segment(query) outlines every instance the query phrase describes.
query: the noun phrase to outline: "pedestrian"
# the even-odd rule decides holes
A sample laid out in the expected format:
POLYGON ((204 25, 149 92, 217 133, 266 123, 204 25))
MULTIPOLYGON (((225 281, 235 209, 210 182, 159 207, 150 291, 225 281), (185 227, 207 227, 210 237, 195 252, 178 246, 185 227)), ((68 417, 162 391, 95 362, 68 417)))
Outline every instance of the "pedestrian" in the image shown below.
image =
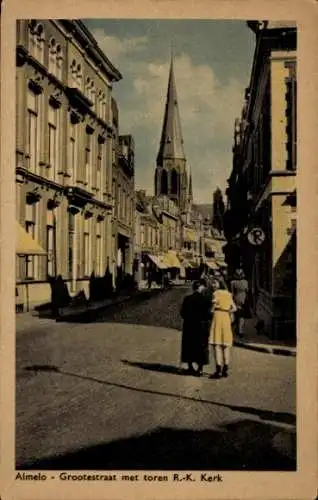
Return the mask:
POLYGON ((148 284, 148 289, 151 289, 153 278, 153 273, 151 269, 150 271, 149 269, 147 278, 148 284))
POLYGON ((231 316, 236 309, 232 295, 229 291, 225 289, 223 284, 217 280, 214 280, 212 284, 213 293, 212 300, 212 321, 210 331, 209 343, 212 344, 214 351, 216 370, 209 378, 216 378, 227 377, 230 363, 230 350, 233 343, 233 337, 231 321, 231 316))
POLYGON ((235 271, 234 275, 234 279, 230 283, 230 289, 233 296, 234 302, 236 306, 235 319, 234 326, 236 334, 241 338, 243 338, 244 332, 244 328, 245 320, 249 315, 248 290, 248 283, 245 278, 244 271, 240 268, 235 271))
POLYGON ((211 303, 200 289, 203 291, 204 285, 195 280, 192 287, 194 292, 190 295, 186 296, 182 304, 180 313, 183 320, 182 338, 181 347, 181 362, 188 365, 187 372, 192 375, 201 376, 204 365, 209 364, 209 348, 208 343, 211 315, 211 303), (197 370, 194 369, 193 363, 197 364, 197 370))

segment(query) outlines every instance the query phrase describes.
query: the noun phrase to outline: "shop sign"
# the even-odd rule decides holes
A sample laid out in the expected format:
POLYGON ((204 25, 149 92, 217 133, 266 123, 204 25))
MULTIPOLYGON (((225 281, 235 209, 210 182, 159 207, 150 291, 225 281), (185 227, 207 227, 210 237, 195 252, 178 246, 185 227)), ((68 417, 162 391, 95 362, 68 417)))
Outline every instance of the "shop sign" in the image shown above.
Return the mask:
POLYGON ((265 238, 265 234, 263 230, 259 227, 255 227, 251 229, 250 229, 247 235, 247 238, 250 244, 254 246, 258 246, 262 244, 264 242, 265 238))

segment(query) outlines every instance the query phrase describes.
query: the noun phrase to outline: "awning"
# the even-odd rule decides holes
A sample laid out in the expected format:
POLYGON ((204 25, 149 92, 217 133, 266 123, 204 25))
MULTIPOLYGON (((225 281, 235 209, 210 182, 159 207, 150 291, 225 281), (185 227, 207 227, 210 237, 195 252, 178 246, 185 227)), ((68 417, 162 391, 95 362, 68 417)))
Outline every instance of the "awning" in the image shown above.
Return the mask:
POLYGON ((220 267, 226 267, 228 266, 226 262, 223 260, 216 260, 217 265, 220 267))
POLYGON ((205 246, 207 250, 212 252, 219 253, 223 254, 223 246, 224 246, 226 242, 218 240, 211 240, 209 241, 205 241, 205 246))
POLYGON ((166 269, 167 267, 167 266, 164 260, 163 256, 157 256, 150 254, 148 254, 148 256, 153 263, 160 269, 166 269))
POLYGON ((195 241, 197 240, 196 236, 196 232, 190 229, 186 228, 184 230, 184 237, 185 241, 195 241))
POLYGON ((184 259, 181 263, 181 265, 185 268, 192 268, 193 266, 188 260, 184 259))
POLYGON ((17 240, 16 255, 46 255, 47 253, 32 237, 18 222, 17 225, 17 240))
POLYGON ((206 260, 206 264, 209 268, 213 270, 217 270, 219 267, 215 261, 213 260, 206 260))
POLYGON ((164 255, 164 260, 168 268, 176 268, 180 269, 181 265, 179 260, 175 252, 173 251, 168 251, 168 253, 164 255))

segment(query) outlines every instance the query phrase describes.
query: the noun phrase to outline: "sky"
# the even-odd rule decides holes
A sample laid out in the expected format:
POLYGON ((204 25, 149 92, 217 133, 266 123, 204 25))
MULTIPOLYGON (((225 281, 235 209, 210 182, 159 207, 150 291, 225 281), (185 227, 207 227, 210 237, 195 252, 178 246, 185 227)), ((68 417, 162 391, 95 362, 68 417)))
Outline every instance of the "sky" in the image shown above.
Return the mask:
POLYGON ((135 142, 135 177, 136 189, 145 189, 149 195, 153 194, 154 175, 163 119, 172 47, 174 57, 175 77, 187 165, 191 167, 192 175, 194 203, 211 203, 214 189, 219 186, 224 193, 232 166, 232 155, 234 119, 241 114, 245 89, 249 84, 255 44, 255 36, 244 21, 204 20, 91 19, 83 20, 103 51, 123 76, 122 80, 114 84, 113 93, 119 108, 119 134, 133 134, 135 142))

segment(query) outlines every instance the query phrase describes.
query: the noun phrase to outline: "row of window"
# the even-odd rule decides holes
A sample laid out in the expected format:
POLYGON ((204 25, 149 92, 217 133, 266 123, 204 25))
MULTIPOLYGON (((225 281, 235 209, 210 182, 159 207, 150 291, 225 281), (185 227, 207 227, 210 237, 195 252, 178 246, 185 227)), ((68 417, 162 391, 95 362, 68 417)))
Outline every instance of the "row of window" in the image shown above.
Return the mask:
POLYGON ((141 224, 140 231, 140 242, 141 246, 150 247, 170 248, 176 248, 177 244, 177 239, 175 230, 172 228, 154 228, 147 225, 141 224))
MULTIPOLYGON (((84 76, 83 67, 73 59, 70 65, 70 86, 77 88, 82 91, 91 102, 93 109, 99 117, 105 121, 109 121, 109 114, 107 104, 107 97, 105 91, 96 87, 93 79, 88 76, 84 82, 84 76)), ((29 23, 29 40, 28 45, 30 53, 33 57, 44 65, 45 63, 45 39, 43 27, 34 20, 29 23)), ((65 58, 61 45, 57 43, 54 37, 51 37, 48 44, 48 71, 60 80, 63 80, 63 65, 65 58)))
MULTIPOLYGON (((263 185, 271 167, 271 127, 269 111, 270 105, 270 91, 268 87, 263 104, 263 110, 260 116, 251 140, 250 151, 250 162, 251 168, 249 169, 248 180, 249 187, 255 192, 263 185)), ((296 170, 297 166, 297 83, 294 78, 290 78, 285 82, 286 90, 285 94, 286 112, 286 145, 287 153, 286 170, 296 170)))
POLYGON ((142 246, 149 247, 154 247, 159 245, 160 241, 160 233, 158 228, 153 228, 153 227, 142 224, 141 223, 140 232, 140 243, 142 246))
MULTIPOLYGON (((102 223, 98 221, 95 221, 95 235, 94 239, 95 247, 95 252, 93 256, 92 241, 93 220, 89 218, 84 220, 83 237, 83 242, 81 255, 82 271, 84 277, 90 276, 93 271, 97 275, 101 276, 106 271, 102 267, 102 223)), ((69 212, 68 239, 69 239, 68 260, 68 271, 70 279, 81 277, 74 275, 78 268, 78 264, 76 261, 76 227, 75 216, 69 212)))
POLYGON ((179 175, 175 169, 171 170, 170 174, 164 169, 162 169, 159 174, 158 170, 156 170, 155 179, 156 191, 158 188, 158 175, 159 177, 159 191, 161 195, 167 195, 168 193, 178 195, 180 190, 180 179, 179 175), (168 181, 170 175, 170 190, 169 187, 169 183, 168 181))
MULTIPOLYGON (((40 174, 39 165, 41 150, 41 141, 45 132, 42 119, 44 103, 43 95, 37 95, 28 88, 27 103, 27 142, 28 164, 30 171, 40 174)), ((103 187, 107 180, 103 166, 105 164, 106 156, 105 154, 106 144, 99 142, 97 138, 94 134, 86 133, 85 138, 84 178, 80 180, 84 182, 86 189, 90 190, 95 187, 99 197, 102 197, 103 187)), ((61 108, 58 108, 48 105, 48 121, 47 125, 48 147, 47 155, 49 165, 47 171, 47 177, 58 182, 58 175, 62 170, 62 161, 61 154, 63 153, 62 122, 63 117, 61 108)), ((75 184, 78 179, 79 170, 82 161, 79 155, 81 144, 79 135, 81 131, 79 124, 73 124, 69 122, 68 145, 68 158, 67 163, 71 178, 70 183, 75 184)))
POLYGON ((75 59, 73 59, 70 66, 70 86, 81 90, 88 99, 92 104, 92 108, 96 113, 99 117, 105 121, 109 121, 109 111, 107 105, 107 96, 103 90, 96 87, 93 78, 88 77, 84 80, 84 73, 81 64, 78 64, 75 59))
MULTIPOLYGON (((71 279, 90 276, 93 270, 96 275, 103 275, 105 271, 103 267, 103 249, 102 222, 91 219, 84 219, 84 223, 81 256, 81 267, 76 260, 76 242, 78 242, 75 216, 69 213, 68 226, 68 277, 71 279), (92 242, 93 224, 95 225, 94 245, 95 249, 93 254, 92 242), (81 276, 76 276, 77 269, 81 269, 81 276)), ((55 250, 55 239, 56 237, 52 211, 47 211, 46 238, 46 244, 45 248, 47 253, 46 260, 46 276, 54 276, 56 273, 55 250)), ((30 205, 26 204, 25 223, 25 229, 34 239, 38 239, 38 235, 39 227, 38 223, 39 219, 39 210, 37 204, 30 205)), ((23 278, 32 280, 43 279, 40 266, 43 261, 43 257, 31 256, 25 257, 25 270, 23 278)))
POLYGON ((119 185, 117 186, 116 201, 116 214, 117 218, 129 224, 132 224, 134 215, 134 208, 135 210, 134 202, 127 192, 123 187, 119 185))
POLYGON ((184 249, 191 251, 198 252, 200 251, 200 244, 201 243, 193 241, 195 242, 184 241, 184 249))

